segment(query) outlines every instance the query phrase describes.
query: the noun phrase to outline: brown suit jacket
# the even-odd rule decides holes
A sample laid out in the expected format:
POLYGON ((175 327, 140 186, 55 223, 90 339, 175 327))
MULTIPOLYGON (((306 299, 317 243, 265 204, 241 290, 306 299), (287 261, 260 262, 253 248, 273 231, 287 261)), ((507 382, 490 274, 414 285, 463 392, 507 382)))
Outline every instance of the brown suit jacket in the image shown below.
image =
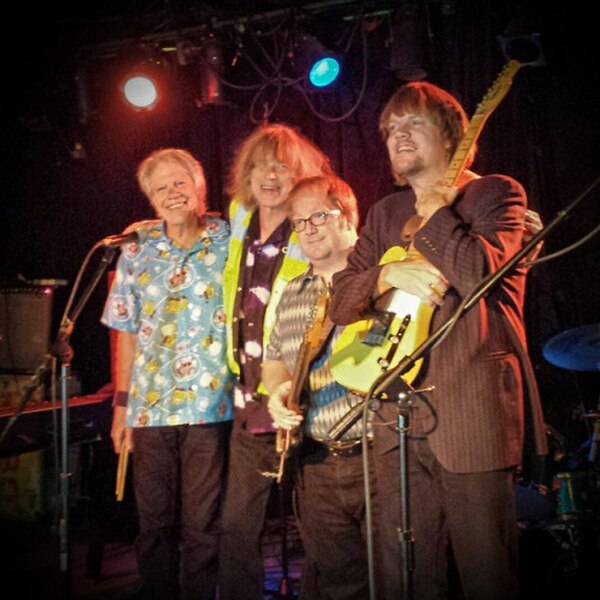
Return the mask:
MULTIPOLYGON (((536 382, 527 354, 523 310, 526 271, 517 268, 507 275, 475 306, 462 316, 441 344, 428 354, 414 387, 435 386, 418 404, 410 419, 414 433, 427 433, 433 451, 443 467, 454 472, 477 472, 515 466, 521 462, 524 436, 524 398, 528 398, 538 453, 547 453, 544 422, 536 382)), ((416 249, 445 275, 451 286, 441 307, 434 312, 432 330, 446 322, 466 295, 489 273, 496 270, 521 248, 526 195, 519 183, 505 176, 495 175, 472 180, 462 190, 452 206, 440 209, 417 232, 414 242, 416 249)), ((373 294, 381 267, 378 262, 389 247, 402 244, 400 234, 407 219, 414 214, 414 195, 410 187, 383 199, 372 207, 346 269, 334 276, 330 316, 337 324, 346 324, 367 317, 373 310, 373 294)), ((390 427, 375 427, 377 451, 385 452, 397 445, 397 433, 390 427)), ((385 402, 378 416, 382 421, 395 421, 396 406, 385 402)))

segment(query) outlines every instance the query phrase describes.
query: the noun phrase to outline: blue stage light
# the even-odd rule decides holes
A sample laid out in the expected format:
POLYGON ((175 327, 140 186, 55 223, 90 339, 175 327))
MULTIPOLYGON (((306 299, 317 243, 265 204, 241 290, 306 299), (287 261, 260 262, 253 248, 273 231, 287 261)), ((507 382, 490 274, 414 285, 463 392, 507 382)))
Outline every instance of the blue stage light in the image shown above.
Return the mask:
POLYGON ((324 57, 316 61, 310 69, 309 74, 309 80, 312 85, 319 88, 322 88, 332 84, 337 79, 340 72, 340 64, 338 60, 332 57, 324 57))

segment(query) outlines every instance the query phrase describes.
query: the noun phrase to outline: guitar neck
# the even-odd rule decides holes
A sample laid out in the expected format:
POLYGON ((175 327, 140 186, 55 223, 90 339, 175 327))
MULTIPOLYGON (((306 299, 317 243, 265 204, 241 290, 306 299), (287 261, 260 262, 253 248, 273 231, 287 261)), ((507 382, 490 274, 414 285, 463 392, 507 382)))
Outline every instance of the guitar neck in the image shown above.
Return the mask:
POLYGON ((314 356, 315 351, 319 348, 323 334, 329 296, 329 289, 325 287, 320 290, 315 306, 313 308, 314 315, 311 324, 307 327, 292 376, 291 389, 285 406, 299 413, 300 407, 300 398, 302 390, 309 368, 310 363, 314 356))
POLYGON ((487 115, 480 115, 476 113, 472 118, 469 126, 456 150, 444 175, 444 184, 450 187, 455 185, 463 172, 469 155, 483 127, 487 115))
POLYGON ((311 349, 309 344, 305 338, 302 344, 293 374, 292 379, 291 388, 286 403, 287 408, 300 413, 300 400, 302 389, 308 370, 310 362, 310 357, 311 349))

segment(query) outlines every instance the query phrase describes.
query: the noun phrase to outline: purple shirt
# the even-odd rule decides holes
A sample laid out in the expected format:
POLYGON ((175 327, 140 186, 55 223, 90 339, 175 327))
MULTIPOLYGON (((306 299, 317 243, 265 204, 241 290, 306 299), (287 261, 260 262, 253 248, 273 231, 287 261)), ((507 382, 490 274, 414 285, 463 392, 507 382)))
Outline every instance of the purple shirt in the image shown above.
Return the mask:
POLYGON ((261 401, 254 395, 260 381, 264 351, 262 344, 265 311, 270 298, 272 284, 283 258, 283 249, 287 244, 290 233, 290 225, 286 219, 265 242, 261 244, 257 210, 253 216, 245 238, 242 277, 242 290, 240 337, 238 346, 240 350, 240 385, 244 398, 244 408, 247 412, 246 425, 248 430, 256 433, 273 432, 272 421, 265 407, 258 407, 256 400, 261 401))

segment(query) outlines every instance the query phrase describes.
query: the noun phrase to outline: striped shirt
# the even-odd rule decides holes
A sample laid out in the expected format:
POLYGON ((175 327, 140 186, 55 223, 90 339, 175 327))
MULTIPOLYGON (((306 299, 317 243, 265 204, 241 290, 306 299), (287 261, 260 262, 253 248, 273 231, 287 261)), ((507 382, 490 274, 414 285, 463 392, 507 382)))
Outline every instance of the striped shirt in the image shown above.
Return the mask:
MULTIPOLYGON (((324 285, 320 277, 312 273, 310 266, 307 272, 295 278, 286 286, 277 309, 275 326, 271 334, 266 353, 267 359, 282 362, 290 373, 294 371, 306 330, 311 323, 317 299, 324 285)), ((310 395, 311 399, 305 421, 305 431, 308 436, 319 441, 325 441, 329 439, 328 431, 355 405, 363 400, 335 381, 329 366, 329 359, 332 350, 343 328, 338 326, 334 328, 328 339, 326 346, 310 367, 309 378, 310 395)), ((359 421, 343 434, 342 439, 355 439, 361 437, 362 423, 359 421)))

